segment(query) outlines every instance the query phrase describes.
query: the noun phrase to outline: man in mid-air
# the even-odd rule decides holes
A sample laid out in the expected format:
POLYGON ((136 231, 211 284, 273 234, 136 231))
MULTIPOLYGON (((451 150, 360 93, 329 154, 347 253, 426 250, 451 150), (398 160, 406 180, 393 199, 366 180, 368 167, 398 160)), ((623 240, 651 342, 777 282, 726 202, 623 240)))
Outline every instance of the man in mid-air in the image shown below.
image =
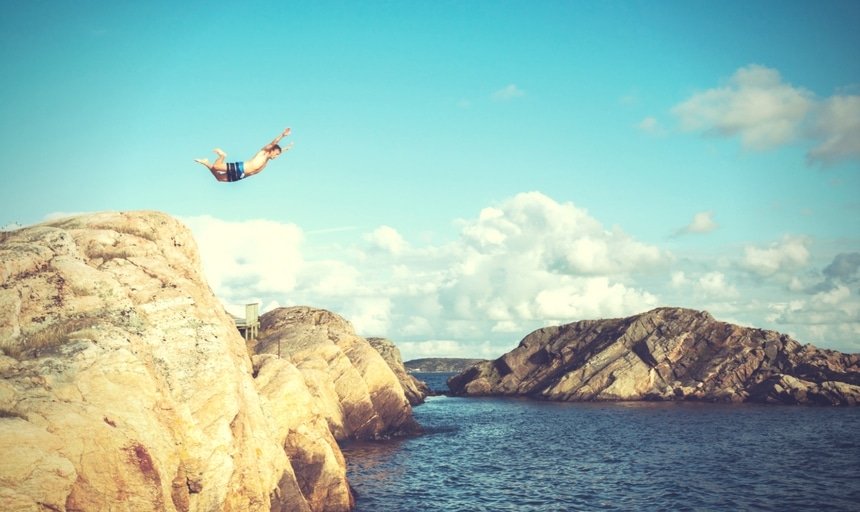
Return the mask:
POLYGON ((195 159, 196 162, 201 164, 208 168, 218 182, 235 182, 261 172, 265 168, 269 161, 278 157, 282 152, 291 149, 292 143, 283 149, 278 144, 282 139, 290 134, 291 129, 287 128, 271 142, 258 151, 251 159, 243 162, 225 163, 226 153, 219 148, 213 150, 218 156, 214 163, 210 163, 208 159, 195 159))

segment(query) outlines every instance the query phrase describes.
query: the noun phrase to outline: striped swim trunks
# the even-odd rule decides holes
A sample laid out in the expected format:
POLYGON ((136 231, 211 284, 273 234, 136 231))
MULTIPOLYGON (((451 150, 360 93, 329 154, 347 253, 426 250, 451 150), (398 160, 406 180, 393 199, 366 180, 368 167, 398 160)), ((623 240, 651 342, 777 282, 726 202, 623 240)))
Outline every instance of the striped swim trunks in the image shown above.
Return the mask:
POLYGON ((236 162, 234 163, 227 163, 227 174, 228 182, 233 182, 241 180, 245 177, 244 166, 244 162, 236 162))

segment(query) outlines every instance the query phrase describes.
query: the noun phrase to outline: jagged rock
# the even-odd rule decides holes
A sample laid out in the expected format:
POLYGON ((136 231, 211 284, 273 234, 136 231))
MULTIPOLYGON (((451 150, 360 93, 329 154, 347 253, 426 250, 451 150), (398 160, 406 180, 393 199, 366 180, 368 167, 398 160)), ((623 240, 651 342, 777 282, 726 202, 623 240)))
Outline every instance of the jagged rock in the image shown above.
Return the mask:
POLYGON ((411 407, 397 378, 378 352, 363 338, 357 336, 351 324, 341 317, 329 311, 300 306, 288 308, 279 308, 262 315, 259 336, 252 349, 256 354, 274 354, 287 359, 305 375, 305 381, 336 439, 377 439, 414 433, 420 430, 412 415, 411 407))
POLYGON ((455 395, 521 395, 560 401, 612 400, 674 400, 683 399, 738 402, 747 401, 785 403, 856 405, 860 399, 860 354, 847 354, 801 345, 789 337, 772 331, 743 327, 714 320, 708 313, 678 308, 660 308, 631 318, 579 322, 540 329, 525 337, 517 348, 494 361, 482 362, 448 381, 455 395))
POLYGON ((377 350, 394 373, 399 381, 410 404, 414 406, 423 403, 425 399, 431 392, 426 383, 417 379, 406 370, 399 350, 393 342, 385 338, 371 337, 366 339, 373 348, 377 350))
MULTIPOLYGON (((271 399, 260 400, 245 343, 203 278, 195 242, 186 228, 167 215, 151 212, 92 214, 0 234, 0 398, 0 510, 160 510, 177 511, 252 510, 312 510, 284 450, 302 442, 281 441, 296 433, 283 425, 273 425, 263 408, 271 406, 271 399)), ((308 422, 294 421, 297 433, 308 422)), ((311 504, 319 503, 310 493, 311 504)))

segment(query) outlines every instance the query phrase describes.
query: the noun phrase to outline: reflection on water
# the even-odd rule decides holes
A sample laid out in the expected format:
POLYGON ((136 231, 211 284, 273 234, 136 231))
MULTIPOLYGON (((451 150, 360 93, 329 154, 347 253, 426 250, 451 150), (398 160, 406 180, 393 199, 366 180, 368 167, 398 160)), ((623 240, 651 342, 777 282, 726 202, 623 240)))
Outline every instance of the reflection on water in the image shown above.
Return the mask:
POLYGON ((814 510, 857 510, 860 499, 860 408, 822 408, 682 403, 569 404, 510 399, 430 397, 424 405, 415 408, 415 416, 428 433, 415 438, 373 443, 351 443, 344 447, 351 483, 358 492, 358 510, 367 512, 404 511, 698 510, 814 510))

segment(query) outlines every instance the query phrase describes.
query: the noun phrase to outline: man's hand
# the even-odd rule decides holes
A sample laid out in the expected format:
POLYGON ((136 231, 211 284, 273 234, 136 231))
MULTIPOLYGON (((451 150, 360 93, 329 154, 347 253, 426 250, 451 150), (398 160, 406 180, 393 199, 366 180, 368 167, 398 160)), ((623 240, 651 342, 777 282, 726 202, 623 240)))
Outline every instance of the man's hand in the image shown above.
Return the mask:
POLYGON ((283 132, 283 133, 277 136, 271 143, 267 145, 264 149, 269 148, 273 145, 278 144, 281 140, 283 138, 287 136, 291 133, 291 128, 286 128, 283 132))

